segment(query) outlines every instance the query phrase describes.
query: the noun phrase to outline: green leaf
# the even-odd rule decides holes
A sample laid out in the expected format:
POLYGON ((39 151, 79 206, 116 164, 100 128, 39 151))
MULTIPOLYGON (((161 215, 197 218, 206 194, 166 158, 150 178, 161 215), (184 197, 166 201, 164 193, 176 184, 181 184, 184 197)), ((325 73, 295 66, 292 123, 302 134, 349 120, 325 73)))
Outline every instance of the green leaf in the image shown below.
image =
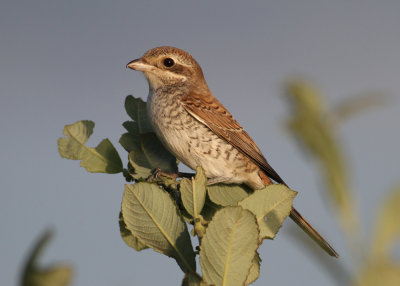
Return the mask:
POLYGON ((345 228, 347 234, 351 236, 352 241, 359 241, 359 224, 357 220, 356 211, 352 190, 349 180, 349 176, 350 172, 347 170, 346 157, 342 149, 341 143, 337 134, 338 129, 333 120, 334 116, 332 111, 328 111, 324 105, 323 98, 317 90, 311 85, 301 81, 295 81, 287 85, 287 96, 291 99, 292 109, 290 113, 291 117, 288 121, 288 126, 290 131, 299 141, 308 154, 316 159, 319 164, 318 169, 322 172, 327 188, 328 193, 331 197, 334 204, 339 211, 342 224, 345 228))
POLYGON ((158 186, 159 185, 144 182, 140 182, 133 185, 126 185, 122 203, 122 214, 127 229, 145 245, 154 249, 154 250, 174 258, 185 273, 190 272, 195 272, 196 267, 195 262, 195 257, 187 228, 174 202, 169 195, 158 186))
POLYGON ((213 185, 207 186, 207 191, 211 201, 218 205, 225 206, 234 206, 238 205, 238 202, 249 196, 248 195, 251 190, 247 187, 243 185, 233 185, 235 184, 230 185, 218 183, 213 185))
POLYGON ((373 251, 374 259, 379 259, 383 257, 387 257, 390 252, 390 248, 392 247, 395 242, 400 240, 400 225, 399 221, 400 215, 400 184, 388 197, 383 204, 379 213, 375 229, 375 238, 373 241, 372 249, 373 251))
POLYGON ((200 251, 200 262, 202 269, 204 279, 207 283, 217 285, 244 285, 257 249, 259 245, 258 239, 259 233, 255 217, 252 213, 237 206, 235 207, 226 207, 218 211, 214 216, 208 227, 201 244, 200 251))
MULTIPOLYGON (((133 119, 135 123, 131 124, 130 127, 133 128, 137 128, 139 134, 143 134, 151 132, 153 132, 153 129, 149 120, 148 121, 147 113, 146 102, 139 98, 135 98, 131 95, 130 95, 126 97, 125 102, 125 108, 128 115, 133 119)), ((124 127, 128 129, 126 125, 124 127)))
POLYGON ((207 286, 208 284, 204 282, 200 276, 196 273, 186 273, 182 282, 182 286, 207 286))
POLYGON ((72 279, 72 270, 70 266, 66 265, 60 265, 43 268, 38 266, 38 262, 37 261, 43 250, 49 242, 52 236, 52 232, 46 230, 42 235, 34 247, 26 263, 22 276, 22 286, 64 286, 69 285, 72 279))
POLYGON ((206 193, 206 185, 207 179, 204 173, 204 171, 200 166, 196 168, 196 176, 190 180, 186 178, 182 179, 180 185, 180 189, 182 201, 186 210, 192 217, 197 218, 201 212, 205 203, 206 193))
POLYGON ((342 100, 332 111, 335 121, 343 121, 348 119, 360 113, 360 112, 364 112, 371 109, 388 103, 388 99, 387 95, 379 92, 371 92, 367 93, 364 93, 357 96, 353 96, 342 100))
POLYGON ((206 195, 206 199, 205 204, 202 210, 201 214, 206 221, 211 221, 212 218, 218 210, 222 208, 221 206, 214 204, 206 195))
POLYGON ((165 172, 172 173, 176 173, 178 170, 176 158, 166 149, 153 132, 150 122, 147 116, 146 103, 139 99, 137 99, 132 96, 128 96, 125 101, 125 105, 128 115, 136 121, 126 121, 123 125, 128 132, 122 135, 119 142, 129 154, 129 159, 134 171, 132 175, 136 180, 145 179, 150 176, 155 168, 158 168, 165 172))
POLYGON ((59 138, 58 143, 58 147, 59 153, 62 157, 73 160, 81 160, 80 166, 84 167, 88 172, 107 173, 112 174, 121 172, 123 169, 121 160, 116 150, 109 140, 107 139, 102 140, 96 148, 87 147, 85 144, 93 132, 95 122, 83 120, 84 121, 79 121, 71 125, 66 125, 62 133, 67 137, 59 138))
MULTIPOLYGON (((140 134, 139 129, 138 122, 132 121, 126 121, 121 125, 129 132, 127 133, 136 134, 140 134)), ((148 133, 150 132, 145 132, 148 133)))
POLYGON ((140 151, 131 151, 129 158, 135 169, 139 167, 144 168, 151 170, 158 168, 165 172, 173 173, 177 173, 178 169, 176 159, 173 155, 166 150, 160 141, 159 141, 154 133, 148 133, 144 134, 140 134, 139 138, 141 143, 140 147, 140 151), (133 153, 135 155, 130 155, 133 153))
POLYGON ((153 172, 146 158, 143 153, 139 152, 137 152, 131 151, 128 156, 129 162, 133 169, 133 172, 132 177, 136 180, 144 180, 148 178, 153 172))
POLYGON ((258 252, 256 252, 256 254, 253 259, 252 262, 248 275, 246 279, 245 285, 248 285, 252 283, 258 279, 260 272, 260 267, 261 259, 258 252))
POLYGON ((148 248, 145 244, 141 242, 138 238, 133 235, 132 234, 127 228, 122 216, 122 214, 120 211, 119 218, 119 224, 121 236, 125 243, 130 247, 131 247, 137 251, 140 251, 144 249, 148 248))
POLYGON ((391 286, 396 286, 400 285, 400 265, 397 263, 389 261, 384 259, 380 260, 379 259, 369 262, 362 270, 352 285, 357 286, 374 286, 378 285, 391 286))
POLYGON ((257 190, 251 195, 239 203, 239 205, 255 214, 260 228, 260 239, 268 238, 273 239, 281 226, 285 218, 289 215, 292 208, 292 203, 297 193, 297 192, 291 190, 286 186, 279 184, 274 184, 268 186, 261 190, 257 190))
POLYGON ((141 146, 140 142, 139 133, 124 133, 121 137, 119 141, 119 142, 124 148, 128 153, 134 150, 136 151, 140 151, 141 150, 141 146))

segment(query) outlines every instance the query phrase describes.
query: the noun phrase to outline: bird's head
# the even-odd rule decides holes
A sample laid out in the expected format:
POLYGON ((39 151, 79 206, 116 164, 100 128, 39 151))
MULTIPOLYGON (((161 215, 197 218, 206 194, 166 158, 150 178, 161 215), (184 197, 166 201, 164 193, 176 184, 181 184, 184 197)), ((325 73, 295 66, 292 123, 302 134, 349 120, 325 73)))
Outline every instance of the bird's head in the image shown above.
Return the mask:
POLYGON ((140 58, 132 61, 127 64, 127 67, 137 71, 142 71, 148 80, 150 87, 155 90, 161 87, 164 87, 168 88, 172 86, 185 86, 186 88, 201 87, 202 85, 206 85, 202 71, 199 65, 193 57, 189 53, 174 47, 165 46, 154 48, 148 51, 140 58))

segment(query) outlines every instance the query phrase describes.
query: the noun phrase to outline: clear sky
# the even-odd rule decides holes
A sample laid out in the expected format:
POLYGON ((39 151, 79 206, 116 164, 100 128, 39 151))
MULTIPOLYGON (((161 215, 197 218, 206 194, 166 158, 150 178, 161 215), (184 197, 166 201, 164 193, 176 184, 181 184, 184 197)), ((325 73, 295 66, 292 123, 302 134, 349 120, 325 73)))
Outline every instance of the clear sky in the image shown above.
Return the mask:
MULTIPOLYGON (((377 207, 387 192, 399 181, 400 111, 400 32, 400 1, 285 1, 93 1, 46 1, 0 0, 0 7, 0 242, 0 285, 14 285, 32 243, 45 228, 52 226, 57 234, 43 257, 43 262, 65 261, 73 263, 76 273, 74 285, 179 285, 183 275, 174 261, 150 250, 136 253, 124 244, 119 233, 118 218, 124 183, 122 175, 89 174, 77 162, 61 159, 57 150, 57 140, 62 134, 63 125, 88 118, 97 124, 89 145, 94 146, 104 137, 108 137, 117 148, 126 164, 126 154, 117 141, 124 130, 121 123, 128 119, 123 107, 125 95, 131 94, 146 99, 148 86, 141 74, 124 68, 126 64, 154 46, 172 45, 189 51, 201 65, 211 90, 253 137, 271 164, 292 188, 300 192, 294 203, 332 243, 343 257, 329 264, 347 268, 350 263, 342 234, 329 202, 320 191, 320 181, 314 163, 307 159, 283 127, 289 110, 282 96, 282 83, 293 75, 302 75, 312 80, 326 94, 327 104, 332 106, 347 98, 365 92, 376 91, 389 95, 390 104, 359 115, 345 123, 338 132, 349 156, 353 186, 356 190, 367 242, 377 207)), ((260 251, 262 259, 261 277, 254 285, 337 285, 331 278, 331 272, 292 235, 298 231, 291 222, 286 222, 275 241, 266 241, 260 251)))

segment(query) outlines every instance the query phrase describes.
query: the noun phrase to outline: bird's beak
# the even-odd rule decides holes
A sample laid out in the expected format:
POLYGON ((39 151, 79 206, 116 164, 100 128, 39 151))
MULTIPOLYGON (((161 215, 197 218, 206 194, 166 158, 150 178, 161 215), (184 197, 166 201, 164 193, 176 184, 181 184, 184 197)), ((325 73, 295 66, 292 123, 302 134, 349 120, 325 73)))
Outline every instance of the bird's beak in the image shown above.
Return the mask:
POLYGON ((130 62, 126 65, 126 67, 137 71, 143 71, 141 72, 149 71, 154 68, 153 67, 153 66, 147 63, 140 58, 141 59, 136 59, 130 62))

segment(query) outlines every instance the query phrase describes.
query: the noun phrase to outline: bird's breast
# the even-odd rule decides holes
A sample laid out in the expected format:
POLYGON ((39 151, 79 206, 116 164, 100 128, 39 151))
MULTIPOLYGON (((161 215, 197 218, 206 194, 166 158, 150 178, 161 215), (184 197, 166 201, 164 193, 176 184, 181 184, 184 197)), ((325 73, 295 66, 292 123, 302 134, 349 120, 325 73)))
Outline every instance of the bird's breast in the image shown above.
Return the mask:
POLYGON ((251 180, 259 180, 257 173, 258 169, 253 163, 230 144, 215 134, 212 130, 189 114, 180 99, 183 94, 175 93, 164 93, 150 92, 147 103, 147 112, 154 130, 160 140, 167 149, 178 159, 186 165, 193 169, 198 166, 202 166, 208 178, 225 178, 226 183, 241 183, 251 180))
POLYGON ((171 94, 167 93, 156 93, 149 93, 147 109, 148 115, 155 132, 166 148, 176 157, 191 168, 195 168, 198 164, 195 152, 192 148, 200 147, 200 141, 202 137, 204 139, 205 128, 187 112, 180 101, 180 93, 175 93, 171 94))

